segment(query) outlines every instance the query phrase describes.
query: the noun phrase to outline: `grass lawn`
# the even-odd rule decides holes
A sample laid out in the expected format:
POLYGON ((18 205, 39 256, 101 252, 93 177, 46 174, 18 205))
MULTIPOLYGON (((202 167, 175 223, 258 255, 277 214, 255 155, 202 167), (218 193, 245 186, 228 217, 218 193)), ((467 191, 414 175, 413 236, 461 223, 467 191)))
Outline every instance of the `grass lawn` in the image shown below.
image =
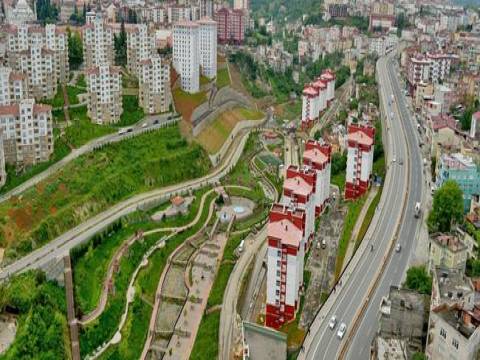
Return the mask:
POLYGON ((355 251, 361 243, 369 227, 375 213, 376 207, 377 207, 380 200, 383 188, 381 187, 380 187, 377 192, 377 193, 370 204, 368 208, 364 218, 355 242, 355 251))
POLYGON ((66 140, 72 147, 77 148, 94 139, 114 132, 116 131, 113 126, 93 124, 87 114, 87 109, 86 105, 81 107, 69 109, 70 119, 72 124, 65 129, 66 140))
POLYGON ((342 234, 340 238, 337 253, 337 257, 335 265, 335 279, 337 279, 341 273, 345 257, 349 244, 351 240, 353 228, 355 227, 356 222, 365 202, 367 196, 366 195, 356 200, 347 203, 348 210, 345 218, 344 223, 342 234))
POLYGON ((293 102, 283 103, 285 104, 280 104, 275 106, 275 114, 278 118, 278 120, 282 120, 286 119, 288 120, 292 120, 301 116, 302 110, 302 99, 298 99, 293 102))
POLYGON ((70 86, 68 86, 66 87, 67 91, 67 95, 69 100, 69 104, 72 105, 78 104, 79 102, 78 96, 76 95, 82 94, 86 92, 86 90, 78 88, 79 87, 70 86))
POLYGON ((173 99, 177 112, 181 114, 184 120, 189 122, 191 118, 193 112, 198 106, 207 101, 207 97, 205 92, 203 91, 194 94, 190 94, 184 91, 180 88, 175 88, 172 92, 173 99))
POLYGON ((127 126, 132 125, 136 123, 142 119, 145 115, 143 109, 139 106, 138 97, 131 95, 123 95, 122 98, 123 112, 118 123, 114 124, 116 126, 127 126))
POLYGON ((76 85, 79 87, 86 88, 87 86, 85 76, 82 72, 81 74, 79 74, 77 78, 76 85))
POLYGON ((339 188, 340 194, 343 194, 345 185, 346 178, 346 174, 344 170, 336 175, 333 175, 331 178, 331 184, 337 185, 339 188))
POLYGON ((220 319, 220 309, 209 314, 204 315, 200 324, 192 351, 190 356, 190 360, 207 360, 216 359, 218 356, 218 343, 220 319))
POLYGON ((6 248, 6 256, 12 258, 23 255, 44 244, 94 215, 135 194, 202 176, 208 171, 210 164, 203 150, 197 145, 189 145, 181 136, 177 125, 105 146, 101 149, 82 156, 69 163, 62 171, 54 174, 19 196, 0 204, 0 246, 6 248))
POLYGON ((207 127, 203 129, 197 137, 197 141, 206 149, 209 154, 214 154, 218 152, 226 140, 237 123, 243 120, 259 120, 265 115, 258 111, 241 107, 237 107, 230 110, 228 110, 222 113, 211 123, 207 127))
POLYGON ((219 89, 226 86, 230 85, 230 79, 228 69, 229 68, 225 67, 220 69, 217 71, 217 78, 216 80, 217 86, 219 89))
POLYGON ((206 85, 210 83, 211 80, 205 76, 203 75, 201 75, 200 78, 200 86, 206 85))

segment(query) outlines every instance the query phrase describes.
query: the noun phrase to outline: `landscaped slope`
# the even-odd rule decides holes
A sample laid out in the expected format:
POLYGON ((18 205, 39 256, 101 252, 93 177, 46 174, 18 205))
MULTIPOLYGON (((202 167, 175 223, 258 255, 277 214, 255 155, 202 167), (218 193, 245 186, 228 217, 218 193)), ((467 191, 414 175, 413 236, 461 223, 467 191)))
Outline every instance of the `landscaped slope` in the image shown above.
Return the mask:
POLYGON ((96 214, 132 195, 204 175, 209 167, 209 162, 200 146, 190 145, 181 137, 178 127, 170 127, 107 146, 101 149, 80 157, 69 164, 62 171, 51 176, 20 196, 12 198, 0 205, 0 246, 6 248, 6 255, 11 258, 25 254, 58 236, 96 214))

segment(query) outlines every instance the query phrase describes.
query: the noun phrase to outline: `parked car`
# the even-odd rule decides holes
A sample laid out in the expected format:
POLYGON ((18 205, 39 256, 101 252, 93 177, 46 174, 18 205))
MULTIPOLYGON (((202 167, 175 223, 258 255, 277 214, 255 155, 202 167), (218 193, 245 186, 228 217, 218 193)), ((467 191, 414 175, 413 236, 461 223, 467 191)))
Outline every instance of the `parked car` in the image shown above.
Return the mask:
POLYGON ((339 339, 343 339, 344 336, 346 332, 346 329, 347 327, 345 323, 341 323, 341 324, 337 332, 337 336, 339 339))

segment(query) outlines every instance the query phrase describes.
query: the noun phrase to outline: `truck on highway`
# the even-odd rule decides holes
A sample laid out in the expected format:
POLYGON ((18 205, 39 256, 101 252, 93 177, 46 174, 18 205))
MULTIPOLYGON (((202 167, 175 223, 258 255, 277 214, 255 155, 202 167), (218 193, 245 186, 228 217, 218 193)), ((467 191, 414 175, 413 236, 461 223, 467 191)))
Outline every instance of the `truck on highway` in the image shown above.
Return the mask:
POLYGON ((415 209, 414 214, 415 218, 419 218, 421 209, 421 205, 420 202, 416 202, 415 207, 415 209))

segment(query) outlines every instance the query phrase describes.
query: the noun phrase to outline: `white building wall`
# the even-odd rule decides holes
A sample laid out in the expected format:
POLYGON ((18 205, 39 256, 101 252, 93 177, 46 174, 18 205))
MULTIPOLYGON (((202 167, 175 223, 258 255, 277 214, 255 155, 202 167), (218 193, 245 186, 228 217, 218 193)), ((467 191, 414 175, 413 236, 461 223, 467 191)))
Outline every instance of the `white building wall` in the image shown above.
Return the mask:
POLYGON ((200 64, 202 68, 202 74, 210 79, 216 77, 217 73, 217 23, 211 20, 207 20, 206 22, 199 22, 200 25, 199 30, 199 36, 200 40, 199 42, 200 64))
POLYGON ((312 119, 311 110, 312 107, 311 100, 308 96, 303 96, 302 99, 302 121, 304 122, 308 120, 308 119, 312 119))
POLYGON ((354 168, 355 162, 354 157, 355 159, 357 149, 356 148, 348 147, 347 154, 347 159, 346 178, 346 182, 351 183, 353 183, 355 179, 354 174, 354 168))
POLYGON ((368 181, 370 177, 372 169, 373 159, 373 145, 371 149, 369 152, 362 152, 361 172, 361 176, 360 177, 361 181, 368 181))
POLYGON ((180 76, 181 86, 184 91, 191 93, 195 93, 199 91, 199 68, 200 64, 199 43, 199 28, 197 24, 189 23, 186 25, 177 24, 174 26, 173 37, 173 60, 174 68, 180 76))
MULTIPOLYGON (((288 305, 295 306, 295 301, 297 300, 298 296, 299 273, 300 269, 299 264, 297 257, 289 254, 287 257, 287 268, 286 289, 286 293, 285 304, 288 305)), ((303 266, 301 270, 303 273, 303 266)))
POLYGON ((277 280, 280 280, 280 276, 277 277, 277 271, 280 271, 280 267, 277 266, 277 261, 280 261, 280 257, 278 255, 278 248, 273 247, 269 246, 267 250, 267 297, 266 302, 269 304, 276 304, 276 291, 279 287, 277 288, 276 284, 277 280))

